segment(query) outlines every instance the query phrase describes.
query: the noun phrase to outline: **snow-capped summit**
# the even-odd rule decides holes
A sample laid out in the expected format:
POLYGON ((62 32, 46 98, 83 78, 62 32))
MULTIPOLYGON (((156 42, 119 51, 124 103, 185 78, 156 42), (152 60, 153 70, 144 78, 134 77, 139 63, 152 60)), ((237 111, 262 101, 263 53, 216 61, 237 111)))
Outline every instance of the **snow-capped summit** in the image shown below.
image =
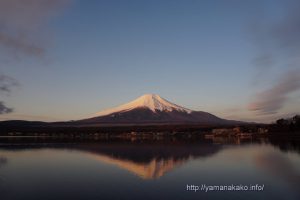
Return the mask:
POLYGON ((132 110, 138 108, 147 108, 154 112, 161 111, 167 111, 171 112, 172 111, 176 111, 190 113, 192 112, 192 110, 182 107, 170 102, 156 94, 146 94, 130 102, 111 109, 106 110, 96 113, 95 116, 103 116, 118 112, 123 112, 132 110))

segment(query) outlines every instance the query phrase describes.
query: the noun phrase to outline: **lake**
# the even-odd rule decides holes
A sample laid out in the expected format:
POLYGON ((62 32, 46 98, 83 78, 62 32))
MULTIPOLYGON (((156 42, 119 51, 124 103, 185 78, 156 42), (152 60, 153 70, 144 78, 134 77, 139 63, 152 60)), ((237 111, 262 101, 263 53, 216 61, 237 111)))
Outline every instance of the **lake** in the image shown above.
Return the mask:
POLYGON ((173 139, 153 141, 137 140, 90 141, 74 142, 38 140, 31 141, 18 139, 19 140, 0 140, 0 200, 39 200, 82 199, 86 200, 93 199, 257 199, 300 199, 300 145, 296 142, 271 141, 267 140, 251 141, 203 140, 184 141, 173 139))

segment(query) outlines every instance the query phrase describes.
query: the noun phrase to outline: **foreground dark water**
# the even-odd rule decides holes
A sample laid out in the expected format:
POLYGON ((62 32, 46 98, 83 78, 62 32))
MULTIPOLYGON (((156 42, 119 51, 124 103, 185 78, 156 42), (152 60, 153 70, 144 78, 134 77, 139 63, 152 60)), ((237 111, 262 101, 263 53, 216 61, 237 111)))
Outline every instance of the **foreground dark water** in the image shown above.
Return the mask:
POLYGON ((297 142, 269 141, 262 141, 234 142, 221 139, 213 142, 208 140, 202 141, 163 140, 157 141, 124 141, 70 142, 66 143, 61 141, 0 141, 0 200, 26 199, 30 200, 91 199, 296 199, 300 199, 300 161, 299 146, 297 142), (187 185, 201 186, 203 184, 209 186, 240 185, 250 187, 256 184, 264 190, 240 191, 196 191, 187 190, 187 185))

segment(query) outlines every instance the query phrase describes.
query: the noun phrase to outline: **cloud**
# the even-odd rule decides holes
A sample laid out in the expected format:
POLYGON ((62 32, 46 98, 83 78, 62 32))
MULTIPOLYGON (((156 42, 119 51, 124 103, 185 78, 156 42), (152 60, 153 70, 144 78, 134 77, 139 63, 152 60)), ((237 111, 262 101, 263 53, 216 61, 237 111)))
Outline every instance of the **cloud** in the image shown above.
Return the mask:
POLYGON ((44 56, 45 49, 39 43, 37 35, 40 35, 40 29, 45 23, 49 18, 53 16, 69 2, 69 0, 0 0, 0 47, 15 56, 25 55, 26 56, 44 56))
MULTIPOLYGON (((11 88, 20 84, 14 79, 13 78, 3 74, 0 74, 0 94, 6 94, 6 95, 10 93, 11 92, 11 88)), ((0 101, 0 114, 5 114, 13 112, 13 109, 6 106, 4 102, 2 101, 0 101)))
POLYGON ((256 44, 258 48, 258 53, 254 61, 255 68, 257 72, 254 80, 256 84, 262 81, 268 80, 267 77, 274 77, 274 70, 281 73, 277 80, 273 81, 272 86, 268 89, 262 92, 258 93, 248 107, 249 110, 254 111, 259 111, 258 114, 275 114, 283 107, 289 98, 289 94, 293 93, 300 89, 300 42, 299 38, 300 32, 300 1, 285 1, 278 3, 277 8, 283 12, 273 12, 275 9, 266 10, 260 17, 260 21, 255 24, 254 32, 253 32, 256 39, 256 44))
POLYGON ((5 93, 7 94, 11 92, 11 88, 15 86, 18 86, 19 85, 18 81, 11 77, 3 74, 0 74, 0 95, 1 93, 5 93))
MULTIPOLYGON (((1 50, 14 58, 20 58, 20 56, 32 56, 38 58, 43 57, 45 53, 45 48, 40 43, 37 38, 41 35, 41 29, 47 22, 47 21, 68 4, 70 0, 0 0, 0 50, 1 50)), ((0 73, 0 94, 4 94, 6 95, 10 93, 12 87, 18 85, 18 83, 15 79, 0 73)), ((0 114, 4 114, 12 112, 13 108, 8 108, 3 101, 0 101, 0 114)))
POLYGON ((285 1, 281 3, 283 4, 278 4, 276 9, 282 10, 282 12, 273 12, 268 5, 263 11, 260 16, 254 24, 251 29, 253 35, 255 39, 255 43, 258 48, 258 55, 254 58, 254 63, 259 69, 268 68, 277 64, 283 59, 289 60, 289 62, 299 57, 300 49, 300 43, 299 39, 300 31, 300 1, 285 1))
POLYGON ((33 44, 30 44, 28 40, 27 42, 26 39, 15 37, 10 36, 0 32, 0 44, 5 47, 10 49, 13 50, 14 55, 15 55, 21 52, 27 55, 37 56, 41 56, 43 55, 45 51, 44 48, 38 46, 33 44))
POLYGON ((4 102, 0 101, 0 114, 7 114, 13 112, 13 109, 12 108, 8 108, 8 107, 4 105, 4 102))
POLYGON ((299 69, 295 69, 286 73, 281 76, 277 83, 267 90, 264 91, 256 95, 254 102, 252 102, 249 106, 249 110, 254 111, 259 111, 260 114, 273 114, 277 113, 278 110, 283 107, 284 104, 288 98, 289 94, 290 94, 298 90, 300 90, 300 71, 299 69))

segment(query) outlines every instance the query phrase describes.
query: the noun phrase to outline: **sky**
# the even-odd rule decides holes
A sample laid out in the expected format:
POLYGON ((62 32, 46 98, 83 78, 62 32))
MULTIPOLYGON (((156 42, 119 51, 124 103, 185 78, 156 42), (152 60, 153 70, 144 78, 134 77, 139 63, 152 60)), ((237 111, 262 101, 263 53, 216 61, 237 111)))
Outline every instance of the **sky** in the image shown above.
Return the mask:
POLYGON ((263 0, 244 1, 234 0, 223 1, 219 0, 168 0, 164 1, 152 0, 93 0, 89 1, 79 0, 0 0, 0 120, 22 119, 27 120, 53 121, 82 119, 102 110, 125 103, 147 93, 155 93, 170 101, 193 110, 206 111, 221 117, 229 119, 262 122, 270 122, 281 117, 289 117, 300 112, 300 69, 299 65, 300 45, 300 16, 298 12, 300 5, 297 1, 263 0))

